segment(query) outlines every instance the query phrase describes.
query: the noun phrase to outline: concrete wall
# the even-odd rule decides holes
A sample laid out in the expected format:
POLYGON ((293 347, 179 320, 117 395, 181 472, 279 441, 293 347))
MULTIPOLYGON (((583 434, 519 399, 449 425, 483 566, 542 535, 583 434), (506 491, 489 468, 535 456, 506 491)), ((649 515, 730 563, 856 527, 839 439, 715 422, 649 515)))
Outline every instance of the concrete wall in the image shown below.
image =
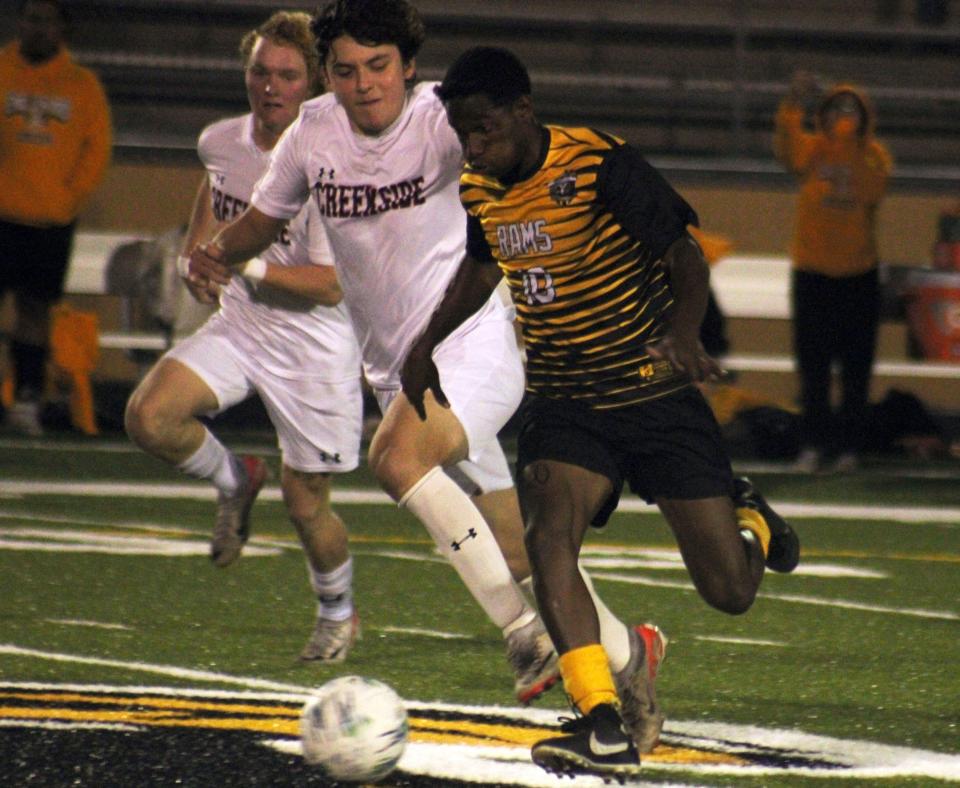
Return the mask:
MULTIPOLYGON (((188 220, 196 188, 202 175, 200 163, 175 165, 115 163, 80 219, 81 229, 88 231, 110 231, 136 234, 159 233, 188 220)), ((675 178, 673 184, 698 211, 703 229, 728 236, 735 242, 735 252, 747 254, 785 254, 789 243, 795 203, 795 190, 748 186, 743 187, 691 185, 675 178)), ((951 202, 943 193, 892 191, 881 207, 878 217, 878 230, 881 255, 885 262, 908 264, 929 264, 936 231, 937 217, 951 202)))

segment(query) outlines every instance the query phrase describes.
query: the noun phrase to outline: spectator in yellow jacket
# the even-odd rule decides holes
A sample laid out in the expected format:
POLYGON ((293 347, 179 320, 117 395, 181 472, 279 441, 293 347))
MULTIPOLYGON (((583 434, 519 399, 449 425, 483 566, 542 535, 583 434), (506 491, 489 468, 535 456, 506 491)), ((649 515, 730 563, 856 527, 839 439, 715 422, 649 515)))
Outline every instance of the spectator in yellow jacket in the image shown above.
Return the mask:
POLYGON ((68 20, 61 0, 21 0, 17 13, 17 37, 0 50, 0 238, 0 296, 12 291, 17 315, 10 342, 10 356, 16 384, 15 402, 5 415, 7 424, 24 433, 41 434, 39 411, 49 347, 50 307, 61 298, 73 240, 76 218, 103 175, 110 158, 112 136, 109 107, 101 84, 92 72, 74 63, 64 44, 68 20))
POLYGON ((779 161, 799 179, 800 186, 791 251, 794 349, 800 376, 803 444, 796 467, 811 472, 819 469, 826 458, 835 457, 835 470, 852 470, 857 466, 875 351, 880 302, 875 218, 893 163, 885 146, 874 138, 875 114, 864 92, 851 85, 839 84, 826 91, 813 112, 814 130, 805 129, 805 105, 817 88, 808 72, 797 72, 776 116, 774 150, 779 161), (839 411, 831 409, 831 368, 834 361, 840 364, 842 389, 839 411))

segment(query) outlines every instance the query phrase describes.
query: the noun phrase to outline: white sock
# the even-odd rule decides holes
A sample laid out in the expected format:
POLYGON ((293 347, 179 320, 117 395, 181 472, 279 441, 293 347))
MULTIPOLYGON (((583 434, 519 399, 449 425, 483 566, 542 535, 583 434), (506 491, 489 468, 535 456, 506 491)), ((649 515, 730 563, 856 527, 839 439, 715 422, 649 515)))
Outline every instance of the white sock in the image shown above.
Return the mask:
POLYGON ((399 505, 407 509, 421 521, 444 557, 451 563, 473 596, 497 627, 511 630, 527 623, 535 616, 512 577, 506 562, 489 527, 472 501, 439 466, 430 470, 401 498, 399 505))
POLYGON ((221 444, 207 428, 205 432, 204 441, 195 453, 177 466, 180 471, 194 478, 210 480, 219 491, 228 496, 236 493, 240 486, 242 478, 238 468, 238 461, 233 454, 221 444))
POLYGON ((595 604, 600 625, 601 643, 607 655, 612 673, 617 673, 626 666, 630 658, 630 639, 628 627, 614 615, 596 592, 591 579, 583 567, 579 566, 580 572, 595 604))
POLYGON ((351 617, 354 609, 352 591, 353 568, 352 557, 348 557, 346 561, 331 572, 325 573, 318 572, 307 562, 311 585, 318 600, 318 617, 336 621, 343 621, 351 617))

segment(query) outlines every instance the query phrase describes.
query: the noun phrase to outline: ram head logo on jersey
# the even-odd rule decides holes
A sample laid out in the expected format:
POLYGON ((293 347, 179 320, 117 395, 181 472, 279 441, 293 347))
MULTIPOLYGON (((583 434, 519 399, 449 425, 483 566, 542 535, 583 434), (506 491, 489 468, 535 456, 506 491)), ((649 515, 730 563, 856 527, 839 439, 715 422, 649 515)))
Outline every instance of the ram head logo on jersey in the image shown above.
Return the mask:
POLYGON ((576 190, 576 175, 570 172, 566 172, 561 176, 549 184, 549 193, 551 198, 560 206, 565 206, 569 204, 575 196, 576 190))

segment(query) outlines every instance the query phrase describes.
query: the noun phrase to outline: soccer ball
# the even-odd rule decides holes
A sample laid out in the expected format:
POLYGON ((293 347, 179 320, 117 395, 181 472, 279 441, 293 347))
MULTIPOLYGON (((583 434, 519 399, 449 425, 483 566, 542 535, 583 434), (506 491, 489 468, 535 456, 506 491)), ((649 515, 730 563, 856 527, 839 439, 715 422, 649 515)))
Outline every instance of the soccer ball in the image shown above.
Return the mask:
POLYGON ((300 729, 304 758, 309 764, 321 766, 330 777, 343 782, 371 782, 383 778, 395 768, 404 750, 407 741, 408 725, 406 710, 401 699, 391 687, 377 680, 358 676, 344 676, 329 681, 314 692, 305 703, 301 712, 300 729))

